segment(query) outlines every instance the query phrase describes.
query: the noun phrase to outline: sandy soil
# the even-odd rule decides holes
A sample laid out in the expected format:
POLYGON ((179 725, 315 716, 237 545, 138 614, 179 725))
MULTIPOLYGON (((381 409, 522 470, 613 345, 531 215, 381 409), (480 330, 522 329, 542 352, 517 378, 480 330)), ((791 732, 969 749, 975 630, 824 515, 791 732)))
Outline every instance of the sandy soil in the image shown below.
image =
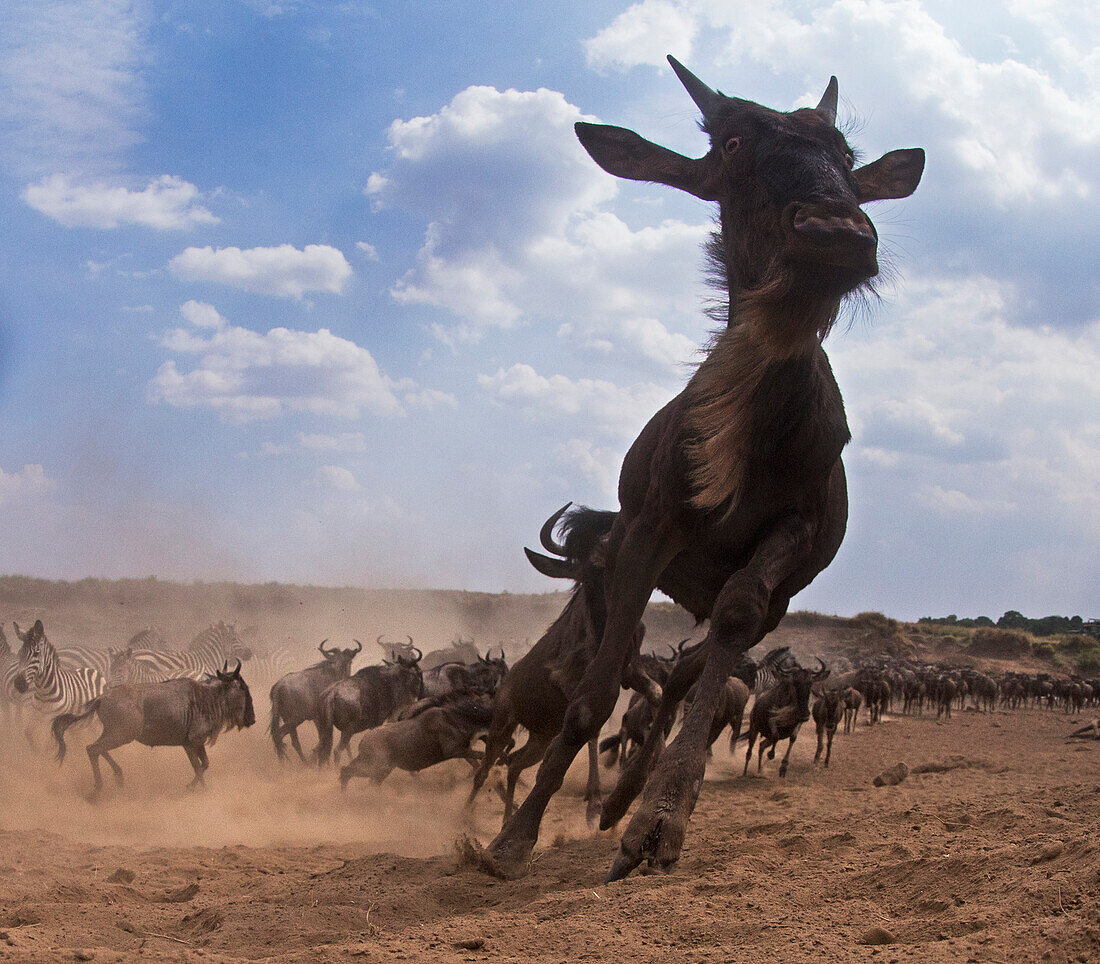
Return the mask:
POLYGON ((465 831, 487 842, 500 824, 500 801, 486 796, 468 823, 461 810, 469 768, 457 762, 413 778, 399 773, 380 789, 355 781, 342 800, 332 774, 277 767, 260 729, 225 735, 212 750, 208 791, 192 795, 180 789, 191 774, 181 751, 131 746, 116 754, 130 781, 95 808, 82 800, 91 780, 81 746, 98 730, 73 731, 72 752, 63 769, 9 737, 0 802, 0 961, 266 960, 295 961, 711 961, 1096 961, 1100 950, 1100 743, 1065 743, 1072 722, 1059 712, 1022 711, 987 715, 960 712, 951 723, 895 717, 836 740, 831 769, 813 768, 811 733, 798 742, 786 781, 766 762, 763 776, 740 777, 740 762, 721 748, 711 766, 681 862, 671 874, 636 875, 612 886, 602 882, 616 848, 615 833, 592 838, 583 828, 582 771, 575 768, 548 815, 531 876, 504 883, 460 866, 452 844, 465 831), (894 787, 873 788, 872 777, 897 761, 937 766, 894 787))

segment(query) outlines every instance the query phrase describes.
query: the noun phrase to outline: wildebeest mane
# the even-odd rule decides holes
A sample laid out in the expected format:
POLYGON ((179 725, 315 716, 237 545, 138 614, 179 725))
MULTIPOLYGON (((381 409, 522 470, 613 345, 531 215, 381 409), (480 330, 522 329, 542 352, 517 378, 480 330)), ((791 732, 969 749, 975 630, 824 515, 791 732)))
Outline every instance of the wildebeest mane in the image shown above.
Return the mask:
POLYGON ((577 506, 567 510, 558 527, 562 537, 561 544, 568 559, 577 562, 586 561, 591 555, 598 541, 608 534, 617 516, 615 511, 597 510, 584 506, 577 506))
POLYGON ((244 691, 246 703, 242 720, 234 720, 230 717, 228 705, 229 685, 216 677, 210 681, 197 682, 192 691, 192 697, 188 704, 185 731, 189 738, 202 739, 212 745, 221 733, 234 727, 241 729, 251 724, 246 721, 255 721, 254 708, 250 691, 245 684, 244 691))

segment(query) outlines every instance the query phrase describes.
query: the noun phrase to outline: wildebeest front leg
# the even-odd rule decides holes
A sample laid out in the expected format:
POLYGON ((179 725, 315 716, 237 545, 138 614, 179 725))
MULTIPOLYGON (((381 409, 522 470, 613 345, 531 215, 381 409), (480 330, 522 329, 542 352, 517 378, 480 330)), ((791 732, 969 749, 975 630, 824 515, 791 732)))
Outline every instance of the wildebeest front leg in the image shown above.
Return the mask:
POLYGON ((589 769, 585 795, 586 807, 586 821, 590 831, 598 828, 602 807, 599 769, 598 740, 594 738, 588 742, 589 769))
POLYGON ((683 547, 681 540, 671 538, 639 516, 629 525, 616 556, 608 596, 608 614, 603 637, 594 659, 588 666, 567 708, 561 732, 553 739, 539 769, 535 784, 520 808, 511 816, 487 850, 493 872, 505 877, 516 877, 526 872, 527 861, 537 841, 541 820, 546 808, 580 749, 590 740, 595 739, 616 705, 623 670, 635 653, 631 650, 639 638, 636 630, 661 572, 683 547))
POLYGON ((620 841, 620 851, 607 878, 614 881, 627 875, 644 859, 666 868, 678 860, 689 819, 702 786, 710 728, 725 685, 739 657, 758 642, 785 612, 790 596, 808 582, 817 571, 802 576, 812 551, 811 525, 799 517, 791 517, 776 525, 757 547, 749 563, 729 578, 716 599, 706 650, 706 663, 699 680, 696 698, 687 711, 681 730, 660 758, 644 792, 642 803, 620 841))
POLYGON ((788 768, 789 758, 797 737, 798 729, 796 727, 789 739, 786 752, 781 762, 779 772, 780 778, 785 777, 788 768))

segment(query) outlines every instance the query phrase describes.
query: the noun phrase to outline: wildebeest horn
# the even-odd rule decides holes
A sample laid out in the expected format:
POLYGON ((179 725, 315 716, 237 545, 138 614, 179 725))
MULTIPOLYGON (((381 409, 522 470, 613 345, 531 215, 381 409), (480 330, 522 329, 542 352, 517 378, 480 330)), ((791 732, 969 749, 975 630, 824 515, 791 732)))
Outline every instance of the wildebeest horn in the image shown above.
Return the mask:
POLYGON ((678 77, 705 118, 712 116, 725 99, 720 93, 714 91, 701 81, 673 57, 668 54, 667 59, 678 77))
POLYGON ((327 641, 327 637, 326 639, 322 640, 318 648, 321 653, 324 654, 325 652, 324 646, 327 641))
POLYGON ((567 555, 565 547, 556 542, 553 537, 553 531, 558 522, 572 503, 568 502, 547 519, 540 530, 540 543, 547 551, 563 557, 567 555))
POLYGON ((543 555, 525 547, 524 551, 528 560, 537 571, 552 578, 573 578, 575 574, 573 566, 567 559, 554 558, 543 555))
POLYGON ((838 106, 838 84, 836 76, 832 76, 824 94, 816 109, 820 112, 825 114, 835 126, 838 106))
POLYGON ((423 657, 422 651, 414 645, 412 645, 412 638, 410 635, 410 644, 412 649, 416 654, 412 661, 415 663, 419 663, 423 657))
POLYGON ((820 665, 820 669, 814 672, 813 677, 815 679, 823 679, 830 675, 830 671, 829 669, 820 657, 815 657, 820 665))
POLYGON ((361 651, 363 647, 361 642, 357 639, 353 639, 353 642, 355 642, 357 647, 355 651, 357 653, 361 651))

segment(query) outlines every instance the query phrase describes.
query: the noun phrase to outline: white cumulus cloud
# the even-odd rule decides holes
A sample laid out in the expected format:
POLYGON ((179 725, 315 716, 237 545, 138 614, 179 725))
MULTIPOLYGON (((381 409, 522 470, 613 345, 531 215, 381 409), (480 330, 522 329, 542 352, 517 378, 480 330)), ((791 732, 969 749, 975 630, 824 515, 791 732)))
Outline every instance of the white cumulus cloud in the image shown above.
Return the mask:
POLYGON ((238 248, 189 247, 170 261, 168 267, 176 275, 186 281, 216 282, 260 294, 301 299, 306 292, 313 291, 340 293, 353 271, 341 251, 328 245, 312 244, 299 249, 288 243, 274 247, 238 248))
MULTIPOLYGON (((179 354, 200 356, 196 366, 181 372, 175 359, 165 360, 147 386, 148 399, 181 408, 207 408, 234 422, 275 417, 291 412, 307 412, 353 418, 365 411, 378 415, 400 415, 404 410, 396 394, 413 389, 412 381, 391 379, 382 372, 368 350, 325 329, 309 332, 277 327, 263 333, 227 324, 217 327, 199 327, 192 321, 193 327, 173 329, 163 339, 164 346, 179 354)), ((205 321, 208 313, 197 311, 189 301, 185 313, 205 321)), ((318 437, 312 437, 313 447, 324 448, 318 437)))
POLYGON ((371 176, 366 189, 376 205, 401 208, 424 216, 430 222, 415 264, 391 289, 397 302, 440 307, 456 319, 451 327, 438 322, 433 330, 447 344, 478 340, 489 330, 545 321, 556 329, 567 319, 582 342, 594 339, 662 366, 686 354, 700 330, 699 246, 711 226, 667 219, 654 226, 635 229, 604 208, 619 194, 616 181, 600 169, 582 149, 572 128, 577 120, 591 120, 556 91, 501 91, 488 87, 470 87, 431 116, 395 121, 388 130, 393 159, 388 169, 371 176), (663 337, 650 319, 660 318, 663 337), (674 329, 689 328, 691 336, 674 329))
POLYGON ((98 182, 80 184, 62 174, 54 174, 24 188, 22 197, 29 206, 67 227, 87 227, 110 229, 129 223, 160 229, 186 229, 196 225, 218 223, 219 219, 200 203, 201 195, 195 186, 179 178, 167 175, 155 179, 141 190, 131 190, 124 186, 98 182))
POLYGON ((521 406, 528 415, 538 419, 549 417, 580 417, 590 430, 617 437, 628 437, 637 433, 655 412, 669 400, 672 394, 662 386, 650 383, 620 386, 608 381, 588 378, 571 379, 563 375, 542 376, 528 364, 516 364, 507 369, 502 368, 492 375, 478 375, 478 383, 501 404, 521 406))
POLYGON ((613 22, 584 44, 588 62, 593 67, 608 66, 623 69, 642 63, 667 69, 666 54, 673 53, 679 60, 689 62, 692 54, 692 47, 698 28, 697 18, 689 5, 661 0, 644 0, 631 6, 617 16, 613 22))

